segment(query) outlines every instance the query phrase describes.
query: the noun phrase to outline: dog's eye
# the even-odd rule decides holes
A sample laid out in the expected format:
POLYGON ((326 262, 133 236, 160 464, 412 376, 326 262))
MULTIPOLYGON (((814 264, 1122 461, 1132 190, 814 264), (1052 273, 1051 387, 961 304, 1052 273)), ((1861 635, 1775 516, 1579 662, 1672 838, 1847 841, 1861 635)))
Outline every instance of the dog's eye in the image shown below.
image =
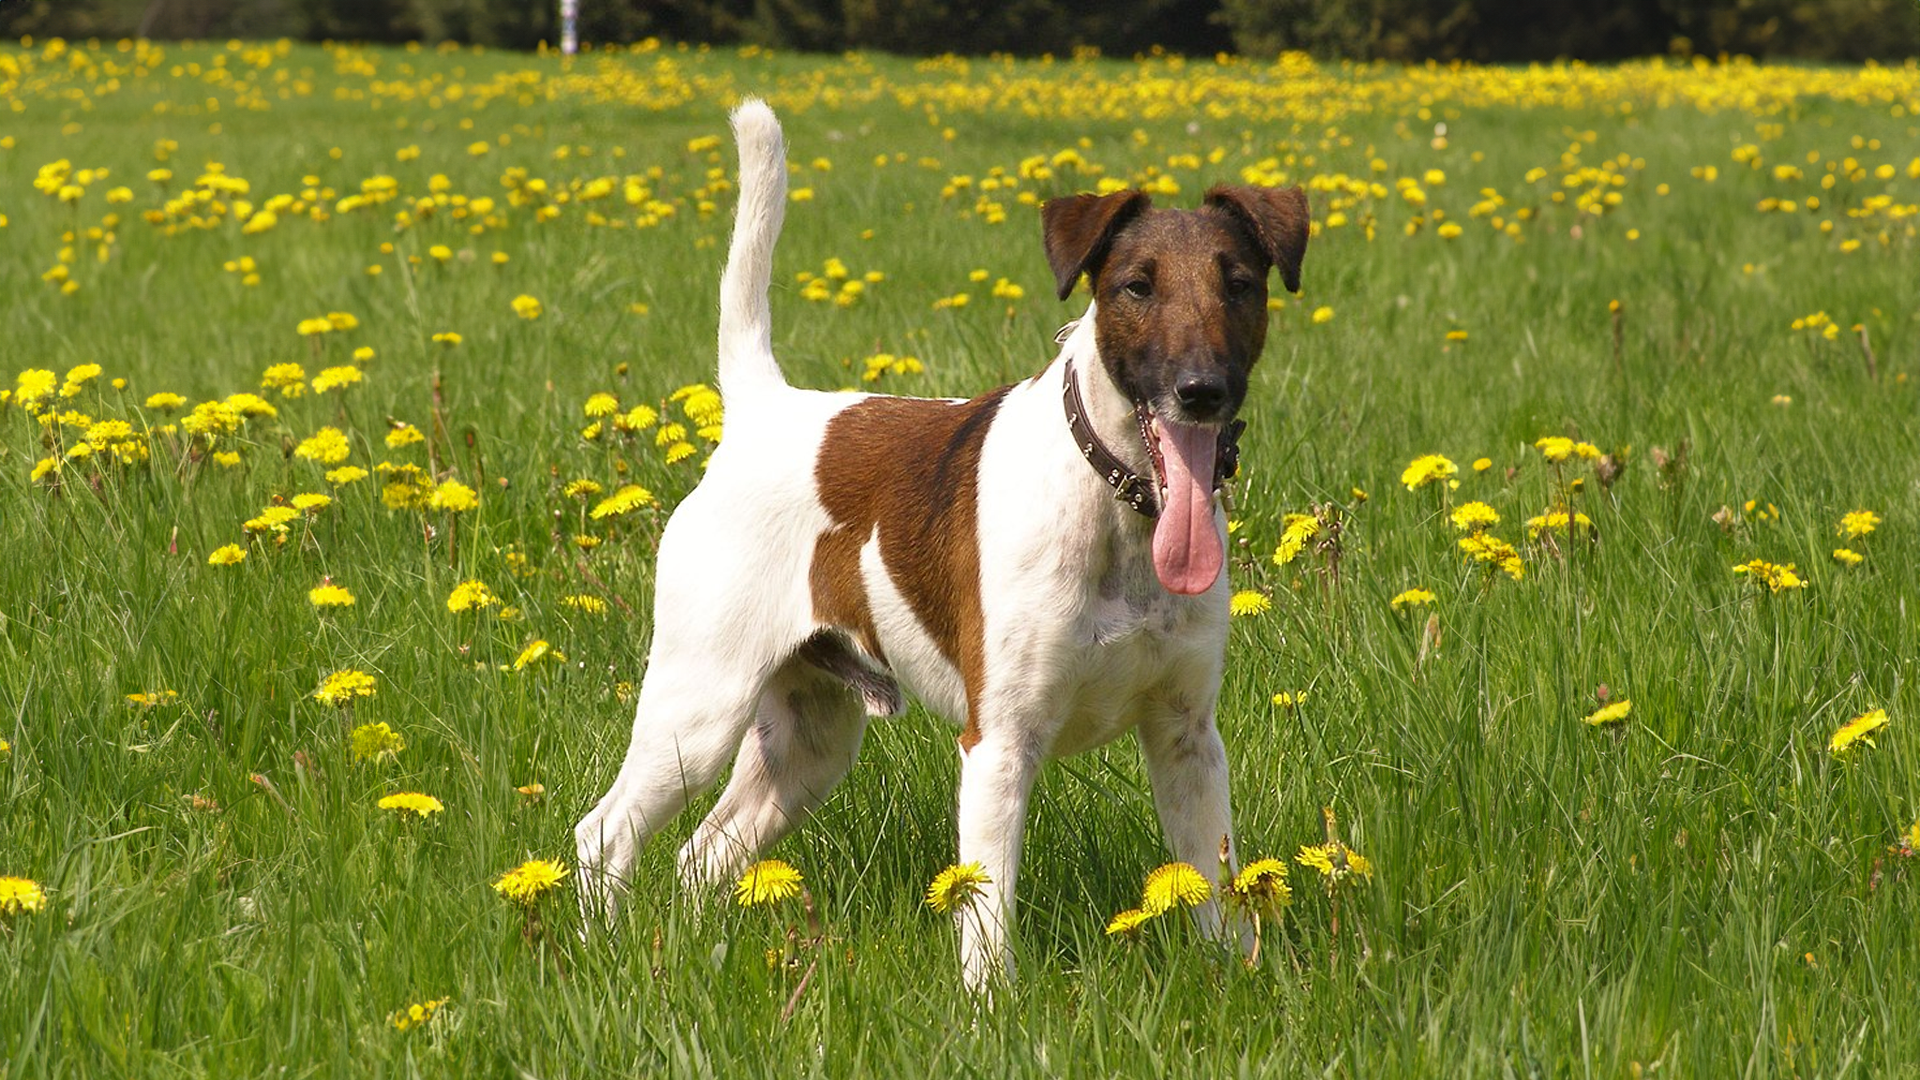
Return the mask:
POLYGON ((1123 287, 1123 291, 1130 297, 1137 300, 1144 300, 1150 298, 1153 294, 1153 288, 1152 283, 1144 279, 1135 279, 1126 283, 1123 287))
POLYGON ((1255 290, 1255 283, 1251 278, 1235 276, 1228 279, 1226 283, 1226 296, 1232 300, 1241 300, 1249 296, 1255 290))

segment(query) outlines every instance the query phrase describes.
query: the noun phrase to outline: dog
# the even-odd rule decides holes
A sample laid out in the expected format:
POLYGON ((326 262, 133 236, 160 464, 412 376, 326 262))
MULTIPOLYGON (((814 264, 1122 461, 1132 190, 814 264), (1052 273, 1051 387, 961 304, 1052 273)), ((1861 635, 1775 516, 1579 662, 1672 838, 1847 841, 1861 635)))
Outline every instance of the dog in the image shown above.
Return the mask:
MULTIPOLYGON (((958 861, 979 864, 987 883, 957 912, 964 983, 978 992, 1011 972, 1015 888, 1030 792, 1043 763, 1137 732, 1171 854, 1199 868, 1233 858, 1226 755, 1214 720, 1228 625, 1224 510, 1214 496, 1235 462, 1239 412, 1267 333, 1269 271, 1295 293, 1310 228, 1308 202, 1300 188, 1214 187, 1196 211, 1156 209, 1141 190, 1053 199, 1042 206, 1044 249, 1063 302, 1086 277, 1093 299, 1040 375, 966 401, 815 391, 788 386, 771 351, 771 260, 787 202, 784 136, 770 108, 749 98, 731 114, 741 171, 736 221, 720 289, 718 377, 727 428, 702 481, 673 512, 659 544, 654 634, 625 760, 610 790, 576 827, 582 905, 608 918, 641 846, 734 762, 728 787, 678 856, 682 879, 693 885, 728 882, 814 810, 854 764, 869 718, 902 714, 908 692, 959 724, 958 861)), ((1217 906, 1193 911, 1208 936, 1229 935, 1217 906)))

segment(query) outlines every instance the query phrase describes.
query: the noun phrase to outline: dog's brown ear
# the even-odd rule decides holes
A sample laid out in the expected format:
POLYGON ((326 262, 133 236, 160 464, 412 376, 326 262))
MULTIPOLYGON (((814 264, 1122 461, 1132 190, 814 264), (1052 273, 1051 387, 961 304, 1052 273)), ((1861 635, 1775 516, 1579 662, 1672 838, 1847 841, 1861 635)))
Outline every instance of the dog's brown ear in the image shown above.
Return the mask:
POLYGON ((1045 252, 1056 278, 1059 299, 1066 300, 1082 274, 1095 271, 1105 256, 1112 238, 1121 227, 1150 206, 1150 197, 1143 191, 1128 190, 1105 195, 1082 194, 1049 200, 1042 207, 1043 236, 1045 252))
POLYGON ((1280 272, 1283 283, 1289 292, 1299 293, 1301 265, 1310 232, 1310 212, 1307 198, 1301 187, 1277 188, 1221 185, 1210 189, 1205 196, 1205 205, 1227 211, 1241 221, 1280 272))

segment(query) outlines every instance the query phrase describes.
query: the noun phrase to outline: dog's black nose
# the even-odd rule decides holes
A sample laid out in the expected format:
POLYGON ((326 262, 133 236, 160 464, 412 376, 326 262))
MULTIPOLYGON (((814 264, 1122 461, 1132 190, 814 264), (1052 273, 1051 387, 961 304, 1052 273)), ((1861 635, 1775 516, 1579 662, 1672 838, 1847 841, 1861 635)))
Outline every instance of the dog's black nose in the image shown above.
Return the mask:
POLYGON ((1228 382, 1223 374, 1207 372, 1184 372, 1176 378, 1174 388, 1175 394, 1181 406, 1190 416, 1202 421, 1214 419, 1226 402, 1228 394, 1228 382))

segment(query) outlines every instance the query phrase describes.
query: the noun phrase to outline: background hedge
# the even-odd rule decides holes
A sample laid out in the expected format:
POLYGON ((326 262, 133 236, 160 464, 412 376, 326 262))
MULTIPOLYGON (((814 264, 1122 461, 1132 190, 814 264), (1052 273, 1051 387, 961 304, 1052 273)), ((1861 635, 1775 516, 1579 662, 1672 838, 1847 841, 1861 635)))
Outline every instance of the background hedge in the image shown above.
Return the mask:
MULTIPOLYGON (((1834 61, 1899 60, 1920 54, 1920 3, 1915 0, 1562 0, 1550 6, 1523 0, 1143 0, 1117 6, 1104 0, 1015 0, 986 6, 970 0, 581 0, 581 37, 587 42, 616 43, 647 37, 830 52, 864 48, 907 54, 1008 52, 1027 55, 1089 47, 1124 56, 1157 47, 1200 55, 1229 50, 1259 56, 1297 48, 1325 58, 1509 62, 1563 58, 1606 60, 1663 53, 1728 53, 1834 61)), ((0 35, 181 38, 280 37, 377 41, 449 40, 526 50, 558 39, 557 4, 515 0, 0 0, 0 35)))

